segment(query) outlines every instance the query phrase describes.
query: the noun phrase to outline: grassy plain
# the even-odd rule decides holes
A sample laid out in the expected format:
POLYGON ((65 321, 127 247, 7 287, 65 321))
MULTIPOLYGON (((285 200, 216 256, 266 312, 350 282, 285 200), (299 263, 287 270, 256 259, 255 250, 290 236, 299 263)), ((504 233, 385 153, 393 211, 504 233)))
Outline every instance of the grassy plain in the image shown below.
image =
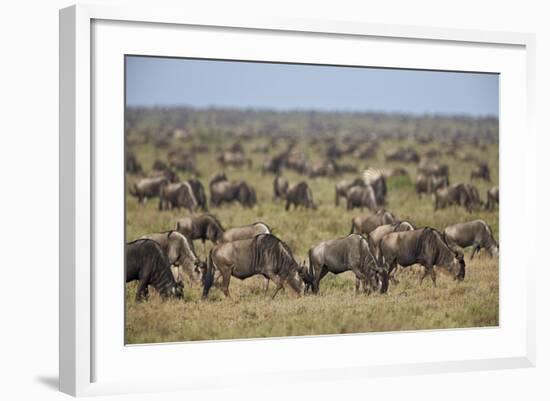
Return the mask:
MULTIPOLYGON (((321 282, 320 295, 297 298, 281 291, 273 301, 262 294, 263 278, 257 277, 242 281, 232 278, 230 286, 232 298, 227 300, 218 288, 212 288, 208 301, 200 301, 200 286, 185 285, 184 301, 161 301, 153 292, 148 302, 134 303, 136 284, 127 284, 126 305, 126 343, 147 343, 176 341, 269 337, 427 329, 495 326, 499 324, 499 279, 498 258, 491 260, 484 251, 471 262, 468 249, 465 282, 456 282, 442 273, 438 273, 438 285, 435 289, 429 279, 419 286, 420 271, 416 266, 400 272, 398 285, 390 286, 388 295, 354 295, 354 276, 349 272, 338 276, 328 275, 321 282)), ((291 171, 283 172, 290 183, 305 179, 311 187, 315 201, 319 207, 317 211, 297 209, 285 212, 283 203, 273 201, 273 174, 262 175, 261 168, 265 155, 252 153, 252 149, 267 140, 259 138, 242 142, 248 156, 253 159, 253 168, 231 168, 225 170, 230 179, 244 179, 256 188, 259 203, 252 209, 244 209, 237 204, 210 209, 227 228, 247 224, 260 220, 272 227, 274 232, 291 247, 297 260, 304 261, 309 248, 324 240, 345 236, 349 233, 352 219, 359 211, 346 212, 343 201, 338 208, 334 203, 334 184, 337 179, 356 176, 351 174, 333 178, 322 177, 311 179, 291 171)), ((434 212, 432 199, 428 197, 418 198, 414 190, 415 164, 384 162, 384 152, 390 148, 410 145, 422 153, 432 148, 438 148, 437 144, 421 145, 413 140, 396 142, 389 140, 382 143, 375 158, 364 161, 345 156, 341 161, 355 164, 359 167, 406 167, 410 178, 401 177, 388 179, 388 209, 401 219, 406 219, 418 226, 430 226, 440 229, 457 222, 481 218, 489 223, 498 241, 498 212, 475 211, 471 214, 462 208, 454 207, 434 212)), ((185 216, 187 211, 156 211, 157 201, 152 199, 144 206, 138 204, 135 198, 126 196, 126 234, 128 242, 148 233, 172 229, 177 218, 185 216)), ((498 184, 498 144, 487 144, 484 149, 468 143, 462 150, 481 160, 487 161, 491 170, 492 182, 475 181, 483 200, 489 187, 498 184)), ((197 155, 197 166, 208 194, 208 179, 221 169, 216 160, 216 146, 225 147, 233 143, 234 138, 211 146, 209 153, 197 155)), ((474 164, 448 156, 443 153, 438 160, 449 165, 451 183, 470 182, 469 176, 474 164)), ((149 171, 155 159, 166 159, 166 150, 157 148, 150 144, 140 144, 132 148, 145 171, 149 171)), ((309 154, 310 160, 320 159, 320 149, 311 149, 305 140, 298 145, 309 154)), ((205 255, 201 242, 195 242, 197 252, 203 260, 205 255)), ((282 142, 278 148, 269 150, 271 155, 284 148, 282 142)), ((180 173, 180 178, 187 179, 186 173, 180 173)), ((128 182, 137 178, 129 175, 128 182)))

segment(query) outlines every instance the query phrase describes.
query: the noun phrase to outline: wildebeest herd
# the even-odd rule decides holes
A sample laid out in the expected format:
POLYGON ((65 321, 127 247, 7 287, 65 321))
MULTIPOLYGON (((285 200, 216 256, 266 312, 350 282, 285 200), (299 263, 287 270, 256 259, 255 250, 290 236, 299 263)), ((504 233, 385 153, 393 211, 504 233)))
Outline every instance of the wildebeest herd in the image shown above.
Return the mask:
POLYGON ((262 277, 261 296, 276 299, 281 290, 296 296, 324 297, 323 278, 329 273, 354 277, 356 296, 379 294, 400 293, 400 277, 410 276, 411 265, 419 287, 427 276, 437 287, 436 271, 444 272, 458 285, 469 277, 469 262, 483 249, 485 258, 498 258, 498 227, 490 227, 495 220, 486 216, 498 216, 498 161, 482 160, 483 152, 468 152, 473 147, 493 147, 497 142, 493 135, 480 139, 459 130, 447 134, 445 142, 434 133, 428 136, 379 134, 298 136, 267 127, 264 132, 224 133, 214 140, 175 130, 170 134, 154 134, 128 135, 126 157, 128 242, 126 246, 126 282, 137 281, 135 300, 148 299, 150 286, 163 298, 175 298, 187 303, 186 291, 199 291, 203 302, 210 302, 212 290, 230 298, 231 279, 245 280, 254 276, 262 277), (430 224, 431 216, 444 216, 445 224, 430 224), (464 249, 471 247, 471 256, 464 258, 464 249), (417 213, 408 208, 408 203, 423 211, 417 213), (132 225, 135 221, 148 220, 148 224, 132 225), (300 230, 312 233, 306 237, 295 232, 300 230))

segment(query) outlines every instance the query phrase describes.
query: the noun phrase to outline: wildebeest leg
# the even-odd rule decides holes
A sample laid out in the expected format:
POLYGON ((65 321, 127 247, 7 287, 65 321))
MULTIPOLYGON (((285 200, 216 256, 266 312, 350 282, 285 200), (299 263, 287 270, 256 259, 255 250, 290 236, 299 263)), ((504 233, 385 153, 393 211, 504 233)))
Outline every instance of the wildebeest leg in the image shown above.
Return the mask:
POLYGON ((140 279, 136 292, 136 302, 138 302, 142 300, 143 299, 148 297, 148 277, 140 279))
POLYGON ((287 200, 285 207, 285 211, 288 211, 290 207, 290 202, 287 200))
POLYGON ((222 290, 225 296, 229 298, 230 297, 229 288, 229 284, 231 276, 231 270, 224 272, 222 272, 222 290))
POLYGON ((424 266, 424 272, 421 278, 420 283, 421 284, 426 276, 427 276, 429 273, 432 280, 434 287, 436 286, 436 274, 433 265, 428 265, 424 266))
POLYGON ((480 251, 480 246, 479 244, 475 244, 473 248, 472 254, 471 254, 470 259, 471 261, 474 257, 475 253, 480 251))
POLYGON ((433 266, 431 266, 430 269, 430 273, 431 277, 434 287, 436 287, 436 274, 435 270, 433 266))
POLYGON ((264 286, 265 290, 264 291, 264 295, 267 296, 268 291, 269 287, 269 283, 270 281, 269 277, 264 277, 264 286))

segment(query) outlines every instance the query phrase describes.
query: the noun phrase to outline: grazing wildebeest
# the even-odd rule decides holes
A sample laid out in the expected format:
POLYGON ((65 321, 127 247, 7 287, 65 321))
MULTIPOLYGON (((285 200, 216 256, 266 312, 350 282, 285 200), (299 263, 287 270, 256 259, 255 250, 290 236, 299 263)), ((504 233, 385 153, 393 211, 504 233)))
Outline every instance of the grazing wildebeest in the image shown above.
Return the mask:
POLYGON ((139 203, 145 203, 146 200, 150 198, 158 197, 162 186, 167 184, 170 182, 163 175, 162 177, 148 178, 144 178, 135 183, 129 188, 129 192, 132 196, 137 197, 139 203))
POLYGON ((238 167, 242 167, 240 166, 246 165, 250 168, 252 165, 252 161, 246 157, 242 151, 237 151, 227 150, 218 156, 218 160, 221 165, 225 168, 229 166, 238 167))
POLYGON ((269 226, 262 222, 256 222, 252 224, 239 227, 234 227, 227 230, 223 233, 221 238, 221 242, 230 242, 245 239, 249 239, 261 234, 270 234, 271 230, 269 226))
POLYGON ((373 189, 377 205, 382 207, 385 203, 385 200, 387 192, 387 188, 386 181, 381 171, 373 168, 369 168, 363 172, 363 178, 367 186, 371 186, 373 189))
POLYGON ((399 177, 408 176, 408 173, 406 169, 402 167, 398 167, 394 168, 388 168, 382 169, 380 170, 384 178, 386 179, 394 177, 399 177))
POLYGON ((487 163, 485 162, 479 162, 476 166, 471 172, 470 178, 471 180, 476 179, 482 179, 488 182, 492 181, 491 180, 490 174, 490 170, 487 163))
POLYGON ((248 184, 244 181, 229 181, 225 173, 221 173, 214 176, 210 182, 211 202, 212 206, 219 206, 224 202, 229 203, 237 201, 245 207, 253 207, 256 203, 256 193, 253 187, 248 184))
POLYGON ((396 149, 388 151, 385 155, 386 161, 398 161, 410 163, 416 163, 420 160, 420 156, 418 154, 414 149, 410 148, 402 148, 400 149, 396 149))
POLYGON ((196 159, 194 155, 182 149, 175 149, 168 154, 169 164, 176 169, 182 171, 186 171, 194 174, 199 177, 200 175, 196 168, 196 159))
POLYGON ((364 292, 370 292, 374 286, 376 268, 377 270, 376 262, 366 239, 360 235, 356 234, 351 234, 346 237, 325 241, 311 248, 308 253, 310 270, 309 274, 312 279, 312 289, 315 294, 318 294, 320 280, 329 272, 336 274, 351 270, 356 275, 356 293, 358 293, 362 283, 364 292))
POLYGON ((183 284, 183 273, 188 276, 192 283, 198 282, 206 268, 205 263, 200 261, 186 237, 182 234, 176 231, 170 231, 166 232, 148 234, 141 237, 141 239, 149 239, 157 242, 160 246, 172 268, 176 282, 183 284))
POLYGON ((350 210, 354 208, 360 208, 362 211, 365 206, 372 211, 378 210, 378 206, 373 188, 369 185, 361 187, 357 186, 351 187, 348 191, 346 195, 347 201, 347 210, 350 210))
POLYGON ((418 166, 418 173, 426 175, 426 176, 443 177, 449 178, 449 169, 448 165, 434 162, 429 159, 422 159, 418 166))
POLYGON ((419 198, 424 194, 429 194, 433 193, 439 189, 446 188, 449 184, 448 177, 444 176, 425 175, 421 173, 417 175, 415 183, 415 189, 419 198))
POLYGON ((158 209, 160 210, 179 209, 183 207, 189 210, 190 213, 194 213, 198 205, 191 186, 188 182, 183 182, 181 183, 171 183, 162 185, 159 192, 159 204, 158 209))
POLYGON ((367 235, 379 226, 389 224, 393 224, 397 222, 397 220, 393 214, 383 209, 376 211, 376 213, 371 215, 367 214, 360 215, 353 218, 352 223, 350 234, 362 234, 367 235))
POLYGON ((179 177, 178 177, 176 172, 169 168, 164 168, 162 169, 153 169, 148 175, 148 177, 152 178, 159 177, 165 177, 167 178, 169 182, 174 183, 179 181, 179 177))
POLYGON ((309 177, 313 178, 318 177, 327 176, 331 177, 337 174, 339 170, 338 166, 334 160, 325 160, 323 161, 318 161, 313 164, 309 170, 309 177))
POLYGON ((344 179, 337 182, 335 186, 335 205, 339 207, 339 201, 340 197, 344 197, 347 201, 347 194, 350 189, 355 186, 361 187, 365 187, 365 181, 361 178, 356 178, 354 179, 344 179))
POLYGON ((465 207, 468 212, 471 212, 474 208, 479 207, 481 203, 479 198, 479 194, 476 188, 473 185, 460 183, 436 190, 434 196, 435 200, 434 205, 434 210, 442 209, 448 206, 457 205, 465 207))
POLYGON ((136 292, 136 302, 148 296, 148 285, 152 285, 163 298, 170 297, 183 298, 183 287, 177 284, 170 269, 169 263, 166 259, 159 244, 152 240, 146 239, 141 239, 126 244, 125 248, 126 268, 126 283, 136 280, 140 281, 139 282, 136 292))
POLYGON ((500 187, 496 186, 487 190, 487 200, 485 205, 485 209, 490 211, 494 210, 495 205, 499 205, 499 188, 500 187))
POLYGON ((289 184, 288 185, 288 180, 280 175, 277 175, 274 180, 273 186, 274 192, 274 199, 284 199, 286 196, 289 184))
POLYGON ((192 178, 186 181, 190 186, 192 190, 194 196, 197 202, 197 206, 204 211, 208 211, 207 199, 205 190, 203 185, 197 178, 192 178))
POLYGON ((456 224, 449 226, 444 229, 445 236, 449 243, 458 245, 463 248, 470 246, 473 246, 473 250, 470 259, 473 259, 474 255, 482 248, 486 249, 489 253, 491 257, 498 256, 499 246, 494 237, 491 228, 484 220, 479 219, 477 220, 456 224))
MULTIPOLYGON (((419 282, 422 283, 425 277, 430 274, 434 286, 436 286, 436 275, 434 266, 443 267, 458 280, 463 280, 465 276, 465 265, 462 253, 458 250, 453 248, 446 242, 443 234, 432 228, 427 227, 410 231, 406 231, 390 233, 383 237, 379 244, 378 254, 377 258, 378 266, 384 268, 390 276, 394 269, 395 270, 398 264, 403 267, 407 267, 417 263, 424 267, 424 273, 419 282)), ((387 291, 387 280, 382 289, 382 293, 387 291)))
POLYGON ((258 274, 275 282, 277 286, 272 296, 273 299, 283 286, 289 286, 299 297, 305 288, 304 282, 309 282, 308 273, 304 266, 300 266, 294 258, 290 249, 287 245, 272 234, 261 234, 252 238, 215 245, 211 250, 208 258, 207 269, 203 283, 203 298, 207 297, 214 278, 214 270, 218 271, 222 278, 222 289, 225 295, 229 297, 229 286, 231 275, 242 280, 258 274))
POLYGON ((200 239, 204 245, 206 240, 209 240, 216 244, 222 241, 222 237, 225 231, 217 218, 210 214, 202 214, 204 215, 186 217, 178 220, 176 223, 176 230, 182 234, 191 241, 196 239, 200 239))
POLYGON ((317 208, 313 200, 311 189, 305 181, 300 182, 292 185, 288 188, 285 199, 286 199, 286 203, 285 210, 289 210, 290 206, 293 205, 296 209, 298 206, 302 206, 307 209, 311 209, 316 210, 317 208))

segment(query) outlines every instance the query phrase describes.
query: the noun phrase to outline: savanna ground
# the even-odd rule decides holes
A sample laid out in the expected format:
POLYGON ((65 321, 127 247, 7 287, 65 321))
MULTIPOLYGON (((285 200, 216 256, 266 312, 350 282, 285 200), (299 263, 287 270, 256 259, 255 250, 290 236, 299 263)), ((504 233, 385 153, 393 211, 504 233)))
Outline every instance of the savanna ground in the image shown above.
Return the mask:
MULTIPOLYGON (((436 288, 428 278, 419 286, 420 270, 417 266, 399 271, 399 285, 390 285, 388 294, 354 295, 354 275, 349 272, 336 276, 328 274, 321 282, 319 295, 297 298, 291 293, 281 291, 274 300, 263 295, 263 278, 255 277, 242 281, 232 277, 230 285, 231 298, 225 298, 219 288, 213 287, 207 301, 200 300, 201 286, 185 284, 184 300, 163 301, 152 291, 148 301, 139 303, 134 302, 136 283, 126 284, 126 342, 130 344, 198 340, 227 339, 430 329, 498 326, 499 322, 499 279, 498 258, 491 259, 483 249, 473 261, 468 260, 471 249, 466 249, 466 279, 459 283, 438 270, 436 288)), ((260 220, 268 224, 276 235, 288 244, 299 262, 306 260, 308 249, 324 240, 346 236, 350 231, 352 217, 360 213, 358 209, 346 212, 343 198, 338 208, 334 203, 334 184, 338 179, 354 177, 358 174, 345 174, 335 178, 321 177, 313 179, 288 170, 282 172, 291 184, 305 179, 311 187, 318 210, 293 209, 286 213, 283 201, 273 201, 273 174, 262 175, 261 167, 266 155, 251 152, 254 147, 269 141, 260 135, 239 141, 253 162, 253 168, 225 168, 229 179, 244 179, 256 188, 258 204, 250 210, 236 204, 210 209, 226 228, 248 224, 260 220)), ((479 210, 469 213, 464 208, 452 207, 434 212, 432 197, 417 198, 414 188, 416 165, 397 162, 385 162, 384 153, 391 148, 410 146, 422 154, 431 149, 441 150, 442 154, 437 160, 449 165, 451 183, 469 182, 473 163, 446 155, 445 151, 450 145, 437 142, 422 144, 411 137, 403 139, 383 139, 375 157, 364 161, 346 155, 338 162, 351 163, 362 169, 368 167, 405 167, 410 177, 389 178, 386 209, 418 226, 429 226, 441 229, 452 224, 480 218, 488 222, 498 242, 498 209, 492 212, 479 210)), ((158 212, 156 199, 151 200, 144 206, 138 204, 136 198, 126 195, 126 239, 130 242, 144 234, 174 229, 176 219, 188 215, 187 210, 158 212)), ((492 182, 474 181, 484 201, 488 187, 498 185, 498 142, 487 142, 482 146, 469 142, 461 145, 461 151, 490 165, 492 182)), ((222 170, 216 159, 218 148, 226 148, 238 140, 232 135, 218 135, 208 138, 209 152, 197 154, 197 167, 208 195, 208 181, 213 174, 222 170)), ((134 140, 130 146, 146 172, 150 171, 155 159, 166 160, 168 149, 134 140)), ((307 139, 301 138, 297 144, 312 161, 322 159, 322 144, 312 149, 307 139)), ((172 137, 172 145, 186 147, 199 140, 192 135, 181 139, 172 137)), ((288 142, 282 141, 269 151, 269 156, 282 151, 288 142)), ((198 240, 194 246, 201 260, 207 258, 202 245, 198 240)), ((179 172, 180 179, 190 178, 190 174, 179 172)), ((128 176, 126 181, 131 182, 138 177, 128 176)), ((149 122, 149 129, 154 130, 155 122, 149 122)))

